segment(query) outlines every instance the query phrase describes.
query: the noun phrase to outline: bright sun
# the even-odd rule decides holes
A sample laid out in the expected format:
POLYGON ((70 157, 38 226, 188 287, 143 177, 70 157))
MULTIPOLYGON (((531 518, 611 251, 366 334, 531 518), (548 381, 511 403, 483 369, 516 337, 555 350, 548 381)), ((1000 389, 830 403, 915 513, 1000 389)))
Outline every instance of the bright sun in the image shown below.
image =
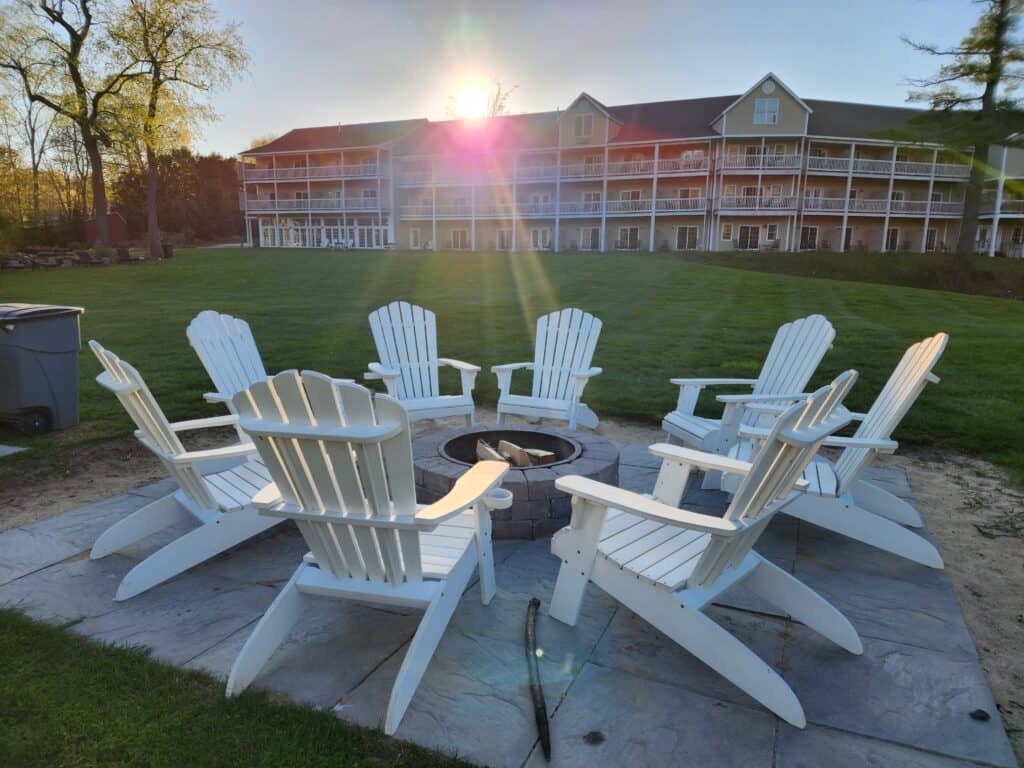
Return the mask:
POLYGON ((455 108, 458 117, 473 120, 485 117, 487 110, 487 95, 482 89, 476 86, 466 86, 460 90, 456 98, 455 108))

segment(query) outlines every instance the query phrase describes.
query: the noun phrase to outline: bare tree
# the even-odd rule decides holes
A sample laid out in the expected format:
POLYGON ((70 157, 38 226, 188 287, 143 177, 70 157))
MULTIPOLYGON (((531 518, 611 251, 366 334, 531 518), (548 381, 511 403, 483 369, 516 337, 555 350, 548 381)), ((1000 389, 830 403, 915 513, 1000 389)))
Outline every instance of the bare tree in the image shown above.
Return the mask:
POLYGON ((17 0, 0 36, 0 68, 10 71, 19 79, 27 97, 31 102, 43 105, 72 122, 78 129, 89 161, 97 243, 108 246, 107 202, 101 146, 109 146, 110 140, 106 127, 112 107, 107 106, 112 97, 117 97, 129 82, 145 75, 136 61, 122 58, 103 36, 106 19, 97 19, 93 0, 17 0))
POLYGON ((965 195, 964 213, 956 250, 957 262, 963 270, 967 268, 967 259, 974 251, 983 185, 990 172, 987 162, 991 145, 1021 145, 1013 135, 1024 128, 1018 100, 1012 96, 1024 77, 1021 65, 1024 60, 1024 47, 1015 35, 1024 5, 1024 0, 973 0, 983 9, 978 21, 959 45, 944 47, 914 41, 904 35, 903 41, 922 53, 950 59, 934 76, 910 81, 913 89, 908 99, 930 103, 932 111, 910 121, 902 137, 936 141, 947 145, 973 148, 973 164, 965 195))

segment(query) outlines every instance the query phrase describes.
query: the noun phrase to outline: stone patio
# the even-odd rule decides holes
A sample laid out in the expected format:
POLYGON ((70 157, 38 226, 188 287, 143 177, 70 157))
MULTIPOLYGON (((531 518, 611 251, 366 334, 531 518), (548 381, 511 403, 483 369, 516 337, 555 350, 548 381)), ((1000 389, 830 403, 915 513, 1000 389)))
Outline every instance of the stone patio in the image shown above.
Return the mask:
MULTIPOLYGON (((855 624, 865 644, 864 656, 853 657, 737 590, 710 612, 782 674, 800 698, 809 721, 805 731, 789 727, 597 589, 590 587, 577 628, 571 629, 542 615, 538 622, 542 677, 551 721, 554 766, 862 766, 1012 766, 1017 765, 950 584, 945 576, 779 515, 757 549, 832 600, 855 624), (968 716, 979 708, 992 715, 987 723, 968 716)), ((106 643, 149 646, 155 658, 225 678, 238 650, 305 550, 296 529, 282 526, 125 604, 111 602, 119 580, 136 561, 179 532, 169 531, 141 548, 92 562, 87 553, 95 537, 113 522, 170 489, 166 481, 0 535, 0 603, 53 623, 73 623, 69 630, 106 643)), ((544 766, 536 738, 523 655, 523 631, 528 599, 536 594, 547 606, 559 565, 543 542, 496 541, 498 594, 489 607, 481 607, 476 585, 467 590, 402 724, 397 736, 485 765, 544 766)), ((323 599, 272 660, 257 684, 371 727, 379 727, 393 679, 419 617, 402 612, 323 599)), ((622 444, 621 485, 640 492, 652 489, 657 463, 641 443, 622 444)), ((693 489, 684 503, 697 511, 721 511, 724 496, 693 489)), ((906 498, 911 491, 902 472, 875 470, 875 479, 906 498)))

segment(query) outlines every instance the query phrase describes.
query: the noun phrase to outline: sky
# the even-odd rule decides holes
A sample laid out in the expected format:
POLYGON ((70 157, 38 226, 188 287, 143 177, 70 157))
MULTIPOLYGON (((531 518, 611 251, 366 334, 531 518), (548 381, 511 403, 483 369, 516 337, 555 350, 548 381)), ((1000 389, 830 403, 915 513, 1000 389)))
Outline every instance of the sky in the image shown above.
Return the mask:
POLYGON ((960 40, 977 18, 977 7, 969 0, 634 0, 503 0, 474 2, 450 0, 213 0, 222 21, 237 21, 251 57, 249 70, 210 98, 219 120, 204 127, 197 149, 231 155, 248 148, 254 139, 300 127, 420 117, 446 119, 451 97, 467 86, 491 88, 496 80, 511 88, 510 112, 517 113, 563 109, 583 90, 608 105, 742 93, 770 70, 802 97, 894 105, 905 104, 909 79, 933 73, 941 62, 915 51, 899 40, 901 33, 925 42, 948 44, 960 40))

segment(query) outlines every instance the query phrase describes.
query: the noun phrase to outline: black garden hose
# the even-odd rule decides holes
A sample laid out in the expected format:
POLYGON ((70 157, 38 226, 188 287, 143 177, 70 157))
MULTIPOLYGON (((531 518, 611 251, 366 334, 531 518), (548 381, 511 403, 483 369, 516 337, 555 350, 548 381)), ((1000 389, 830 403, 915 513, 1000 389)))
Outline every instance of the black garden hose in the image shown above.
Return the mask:
POLYGON ((550 762, 551 750, 548 716, 540 680, 536 642, 536 617, 541 602, 535 596, 529 603, 526 625, 526 652, 531 694, 537 727, 545 760, 550 762))

